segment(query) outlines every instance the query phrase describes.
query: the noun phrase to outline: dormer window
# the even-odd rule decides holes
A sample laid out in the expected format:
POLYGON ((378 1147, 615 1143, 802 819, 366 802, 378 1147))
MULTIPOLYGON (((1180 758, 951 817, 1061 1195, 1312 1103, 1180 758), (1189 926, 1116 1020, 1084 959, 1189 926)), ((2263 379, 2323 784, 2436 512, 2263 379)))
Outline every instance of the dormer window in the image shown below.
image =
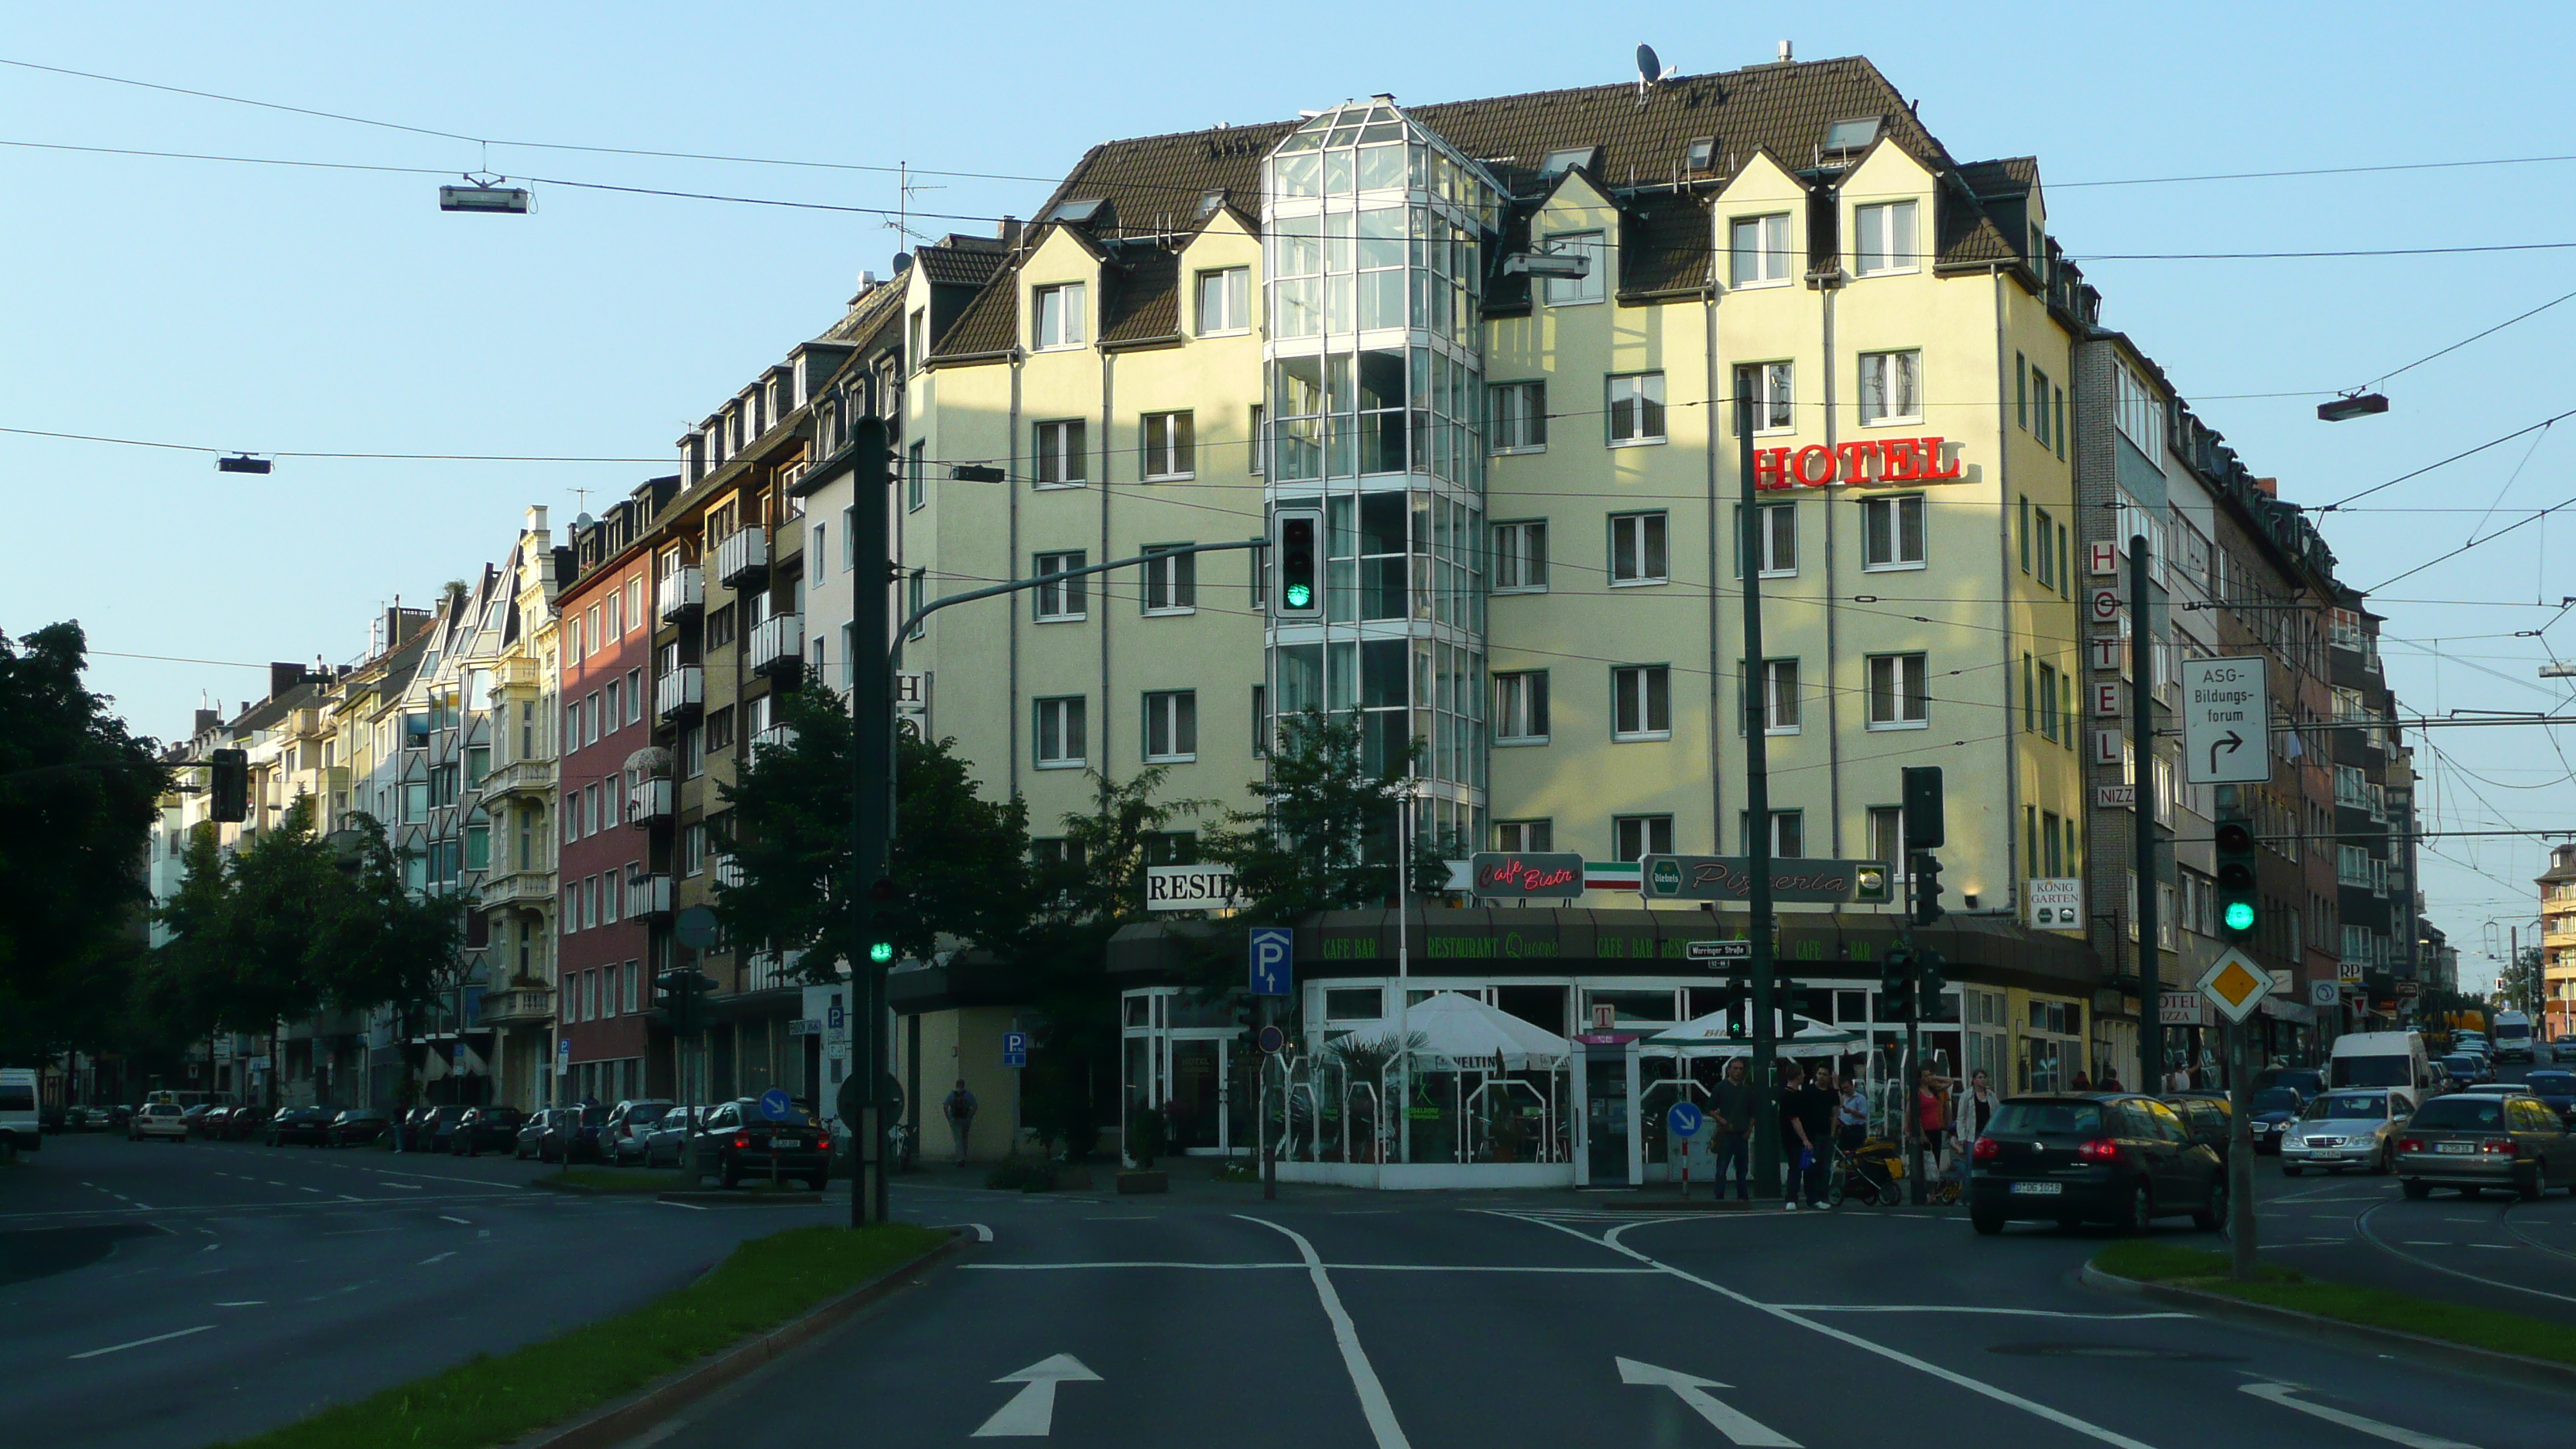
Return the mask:
POLYGON ((1069 225, 1084 226, 1092 224, 1099 216, 1106 203, 1104 198, 1074 198, 1061 203, 1052 210, 1048 219, 1069 225))
POLYGON ((1829 128, 1823 144, 1823 150, 1828 153, 1849 153, 1863 150, 1877 139, 1883 118, 1873 116, 1837 121, 1829 128))
POLYGON ((1684 170, 1694 173, 1707 173, 1713 169, 1715 137, 1701 137, 1690 140, 1685 146, 1684 170))
POLYGON ((1197 211, 1197 218, 1203 220, 1212 215, 1225 204, 1226 192, 1221 189, 1212 189, 1203 193, 1197 211))
POLYGON ((1085 287, 1081 282, 1036 288, 1033 295, 1035 324, 1033 345, 1038 350, 1079 347, 1085 342, 1085 287))
POLYGON ((1554 150, 1547 153, 1540 167, 1541 177, 1552 179, 1576 167, 1592 168, 1597 166, 1600 149, 1597 145, 1554 150))

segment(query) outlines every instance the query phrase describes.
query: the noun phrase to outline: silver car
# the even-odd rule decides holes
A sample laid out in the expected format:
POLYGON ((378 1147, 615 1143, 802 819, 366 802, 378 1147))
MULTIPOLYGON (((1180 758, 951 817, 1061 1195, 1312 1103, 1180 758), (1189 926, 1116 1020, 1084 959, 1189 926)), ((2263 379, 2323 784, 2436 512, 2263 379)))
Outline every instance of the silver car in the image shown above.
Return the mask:
POLYGON ((2280 1153, 2284 1176, 2298 1176, 2311 1166, 2334 1173, 2350 1167, 2379 1172, 2392 1170, 2397 1135, 2417 1106, 2405 1091, 2389 1088, 2341 1088, 2323 1093, 2282 1130, 2280 1153))

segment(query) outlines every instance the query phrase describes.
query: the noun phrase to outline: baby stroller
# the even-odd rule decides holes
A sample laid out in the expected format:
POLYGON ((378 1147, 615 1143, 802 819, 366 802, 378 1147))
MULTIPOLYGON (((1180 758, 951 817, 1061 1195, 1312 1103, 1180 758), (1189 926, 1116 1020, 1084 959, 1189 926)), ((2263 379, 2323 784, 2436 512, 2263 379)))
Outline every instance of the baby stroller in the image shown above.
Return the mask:
POLYGON ((1830 1207, 1839 1207, 1847 1197, 1868 1205, 1889 1207, 1897 1205, 1905 1171, 1900 1145, 1882 1137, 1872 1136, 1853 1152, 1836 1147, 1836 1159, 1827 1178, 1827 1200, 1830 1207))

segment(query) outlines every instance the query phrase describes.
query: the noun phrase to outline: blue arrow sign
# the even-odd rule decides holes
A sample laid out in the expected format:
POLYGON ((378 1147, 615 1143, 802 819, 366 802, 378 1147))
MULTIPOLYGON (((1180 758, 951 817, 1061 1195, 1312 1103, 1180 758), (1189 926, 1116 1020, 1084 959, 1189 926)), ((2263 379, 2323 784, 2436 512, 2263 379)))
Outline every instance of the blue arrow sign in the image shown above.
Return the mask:
POLYGON ((1029 1034, 1022 1031, 1008 1031, 1002 1034, 1002 1048, 1003 1066, 1010 1068, 1026 1068, 1029 1045, 1029 1034))
POLYGON ((1293 931, 1284 927, 1253 928, 1250 934, 1250 991, 1255 996, 1285 997, 1293 993, 1293 931))
POLYGON ((758 1101, 758 1108, 764 1119, 772 1121, 786 1120, 795 1110, 789 1096, 783 1089, 773 1087, 762 1094, 758 1101))
POLYGON ((1677 1102, 1668 1110, 1667 1125, 1672 1134, 1686 1139, 1697 1135, 1705 1123, 1704 1113, 1690 1102, 1677 1102))

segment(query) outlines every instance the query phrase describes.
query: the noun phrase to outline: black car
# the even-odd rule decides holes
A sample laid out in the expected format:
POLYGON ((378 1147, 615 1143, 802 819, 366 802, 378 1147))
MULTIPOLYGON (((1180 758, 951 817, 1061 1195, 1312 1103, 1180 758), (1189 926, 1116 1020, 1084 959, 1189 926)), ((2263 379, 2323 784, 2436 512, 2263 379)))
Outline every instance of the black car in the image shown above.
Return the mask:
POLYGON ((2257 1154, 2278 1154, 2283 1134, 2300 1117, 2307 1100, 2294 1087, 2274 1086, 2257 1090, 2249 1096, 2248 1109, 2254 1148, 2257 1154))
POLYGON ((2323 1071, 2315 1068, 2278 1067, 2266 1069, 2256 1074, 2253 1084, 2257 1091, 2278 1087, 2286 1087, 2299 1093, 2303 1101, 2312 1100, 2326 1090, 2323 1071))
POLYGON ((451 1104, 418 1109, 407 1127, 406 1149, 413 1151, 442 1152, 449 1150, 451 1139, 456 1128, 470 1108, 451 1104))
POLYGON ((2166 1094, 2159 1099, 2181 1116, 2190 1141, 2211 1147, 2223 1163, 2229 1156, 2229 1145, 2232 1139, 2232 1120, 2230 1100, 2226 1093, 2194 1091, 2166 1094))
POLYGON ((601 1135, 609 1110, 596 1102, 579 1106, 556 1109, 550 1114, 548 1125, 540 1137, 537 1154, 540 1161, 566 1163, 604 1160, 601 1151, 601 1135))
POLYGON ((517 1137, 527 1115, 514 1107, 487 1105, 468 1109, 448 1138, 450 1155, 477 1156, 484 1150, 515 1149, 517 1137))
POLYGON ((1978 1234, 1998 1234, 2008 1221, 2108 1222, 2143 1233, 2155 1217, 2189 1213, 2196 1228, 2209 1232, 2223 1227, 2227 1209, 2224 1171, 2217 1153, 2193 1137, 2177 1110, 2153 1098, 2133 1094, 2067 1093, 2018 1096, 2005 1101, 1973 1148, 1971 1221, 1978 1234))
POLYGON ((737 1187, 747 1178, 795 1179, 820 1192, 829 1178, 832 1146, 829 1132, 805 1110, 791 1106, 783 1118, 765 1117, 757 1100, 745 1098, 711 1108, 690 1138, 686 1168, 698 1177, 716 1177, 726 1189, 737 1187))
POLYGON ((328 1144, 330 1126, 338 1111, 326 1106, 310 1106, 285 1109, 268 1124, 265 1140, 271 1147, 295 1144, 320 1147, 328 1144))
POLYGON ((250 1141, 261 1137, 270 1119, 264 1109, 253 1106, 242 1106, 226 1110, 218 1128, 211 1129, 214 1135, 224 1140, 250 1141))
POLYGON ((2523 1083, 2523 1088, 2576 1127, 2576 1072, 2548 1069, 2527 1070, 2523 1083))
POLYGON ((327 1132, 327 1144, 334 1147, 349 1146, 378 1141, 385 1137, 392 1123, 385 1113, 371 1109, 349 1109, 334 1118, 327 1132))

